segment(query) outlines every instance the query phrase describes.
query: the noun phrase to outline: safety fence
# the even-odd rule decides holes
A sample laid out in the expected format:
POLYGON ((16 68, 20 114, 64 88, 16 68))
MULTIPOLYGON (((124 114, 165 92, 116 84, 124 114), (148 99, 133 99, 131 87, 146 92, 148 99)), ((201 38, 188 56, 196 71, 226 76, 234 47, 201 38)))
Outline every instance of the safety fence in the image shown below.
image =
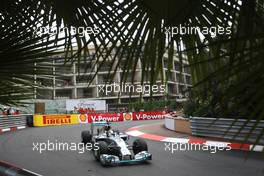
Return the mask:
POLYGON ((260 121, 256 124, 256 120, 252 120, 248 121, 244 119, 238 119, 216 118, 212 118, 194 117, 190 117, 192 135, 199 136, 211 137, 222 138, 230 140, 244 141, 252 143, 256 142, 260 144, 264 144, 264 136, 260 134, 264 134, 264 121, 260 121))
POLYGON ((2 115, 4 116, 0 116, 0 129, 11 128, 11 127, 26 126, 27 124, 27 117, 31 115, 2 115))
POLYGON ((1 115, 0 118, 0 133, 10 131, 14 131, 20 129, 26 128, 26 126, 33 126, 33 115, 28 114, 25 114, 21 115, 1 115))

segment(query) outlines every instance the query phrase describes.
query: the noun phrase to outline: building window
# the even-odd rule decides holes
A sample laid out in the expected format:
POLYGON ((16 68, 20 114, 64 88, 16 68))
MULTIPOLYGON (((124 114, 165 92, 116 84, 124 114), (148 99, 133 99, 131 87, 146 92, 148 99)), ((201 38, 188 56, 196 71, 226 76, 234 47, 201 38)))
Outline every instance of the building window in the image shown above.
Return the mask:
POLYGON ((190 67, 186 65, 184 67, 184 72, 188 74, 190 74, 190 67))
POLYGON ((89 63, 85 64, 76 64, 76 72, 81 74, 82 73, 89 73, 93 71, 93 64, 89 63))
POLYGON ((76 83, 79 84, 86 84, 90 83, 91 79, 92 81, 93 76, 89 75, 80 75, 76 76, 76 83))
POLYGON ((192 84, 191 77, 190 76, 186 76, 186 84, 192 84))
POLYGON ((92 98, 93 96, 93 91, 94 93, 93 88, 78 88, 77 91, 77 97, 80 98, 92 98))
POLYGON ((168 94, 176 94, 177 92, 176 85, 170 84, 168 84, 168 94))
POLYGON ((68 99, 72 98, 72 90, 70 89, 63 89, 61 90, 56 90, 56 94, 55 92, 56 95, 55 95, 57 99, 65 99, 63 98, 68 99))
POLYGON ((55 70, 56 74, 73 74, 73 70, 71 65, 66 66, 66 65, 62 66, 59 66, 55 67, 55 70))
POLYGON ((37 89, 37 91, 36 98, 39 99, 53 99, 53 90, 41 89, 37 89))
POLYGON ((183 75, 179 73, 176 73, 176 81, 180 83, 184 83, 183 75))
POLYGON ((181 71, 180 68, 180 63, 179 62, 175 62, 174 65, 175 70, 180 72, 181 71))
POLYGON ((73 85, 72 78, 70 77, 57 77, 55 82, 55 86, 58 87, 63 87, 72 86, 73 85))

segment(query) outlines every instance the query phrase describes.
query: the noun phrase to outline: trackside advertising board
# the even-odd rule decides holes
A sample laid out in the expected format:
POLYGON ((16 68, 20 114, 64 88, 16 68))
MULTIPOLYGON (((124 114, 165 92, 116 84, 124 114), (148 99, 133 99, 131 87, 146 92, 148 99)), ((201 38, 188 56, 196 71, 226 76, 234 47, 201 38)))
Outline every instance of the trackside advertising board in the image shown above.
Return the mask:
POLYGON ((50 114, 48 115, 34 115, 33 120, 33 125, 36 126, 49 126, 66 125, 75 124, 79 124, 78 115, 76 114, 50 114))
POLYGON ((133 115, 133 119, 134 121, 143 120, 155 120, 164 119, 164 112, 134 112, 133 115))
POLYGON ((94 121, 102 121, 115 122, 119 122, 123 121, 123 114, 121 113, 95 113, 93 114, 88 114, 88 122, 90 123, 94 121))
POLYGON ((85 124, 90 123, 94 121, 100 121, 117 122, 130 121, 151 120, 156 120, 163 119, 165 118, 165 114, 166 113, 157 111, 158 112, 142 112, 114 113, 102 113, 82 114, 60 114, 40 115, 34 115, 34 126, 49 126, 60 125, 79 124, 85 124))

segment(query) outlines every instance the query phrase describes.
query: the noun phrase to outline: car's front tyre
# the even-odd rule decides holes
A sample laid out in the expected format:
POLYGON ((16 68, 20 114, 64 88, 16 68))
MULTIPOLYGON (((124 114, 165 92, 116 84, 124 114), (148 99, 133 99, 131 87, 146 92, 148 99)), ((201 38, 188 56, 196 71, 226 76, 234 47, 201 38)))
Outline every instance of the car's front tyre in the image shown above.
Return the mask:
POLYGON ((106 142, 104 141, 99 141, 97 142, 98 144, 98 149, 96 150, 94 149, 93 153, 96 160, 99 161, 100 161, 100 156, 103 154, 108 154, 108 146, 106 142))
POLYGON ((87 143, 91 143, 92 139, 92 135, 91 135, 90 131, 82 131, 81 135, 82 141, 82 143, 87 144, 87 143))
POLYGON ((146 142, 142 139, 136 139, 133 143, 132 147, 134 155, 138 154, 140 152, 144 151, 148 151, 148 147, 146 142))

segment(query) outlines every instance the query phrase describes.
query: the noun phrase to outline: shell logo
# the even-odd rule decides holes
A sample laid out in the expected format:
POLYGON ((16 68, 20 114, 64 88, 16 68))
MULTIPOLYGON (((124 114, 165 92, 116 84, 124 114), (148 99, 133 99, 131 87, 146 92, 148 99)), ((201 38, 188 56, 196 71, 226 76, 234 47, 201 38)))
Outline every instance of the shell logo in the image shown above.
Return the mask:
POLYGON ((132 113, 123 113, 123 117, 125 121, 130 121, 134 118, 132 118, 132 113))
POLYGON ((79 114, 79 122, 82 123, 88 123, 88 121, 87 114, 79 114))

